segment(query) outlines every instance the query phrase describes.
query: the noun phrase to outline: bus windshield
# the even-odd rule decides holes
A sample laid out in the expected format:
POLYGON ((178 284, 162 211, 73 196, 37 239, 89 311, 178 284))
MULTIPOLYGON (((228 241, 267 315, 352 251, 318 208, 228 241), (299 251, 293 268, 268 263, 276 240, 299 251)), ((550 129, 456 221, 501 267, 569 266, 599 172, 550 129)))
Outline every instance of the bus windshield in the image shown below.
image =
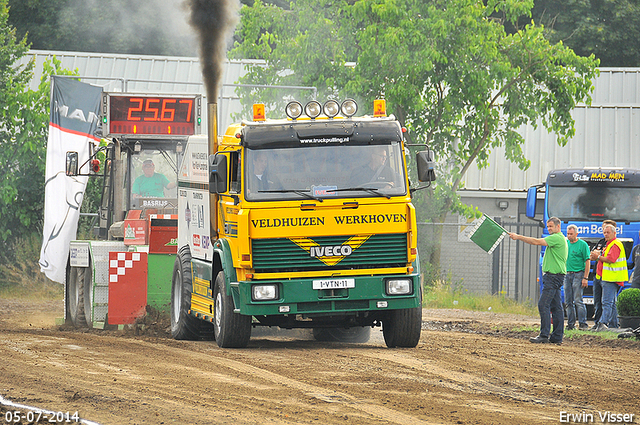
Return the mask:
POLYGON ((606 218, 621 222, 635 222, 640 221, 640 188, 628 187, 595 186, 583 187, 569 187, 547 186, 547 206, 549 217, 555 216, 564 221, 572 220, 581 221, 601 221, 606 218))
POLYGON ((246 198, 253 201, 268 200, 292 200, 311 199, 320 200, 339 197, 386 197, 403 195, 407 193, 403 153, 399 142, 383 145, 339 145, 270 149, 247 149, 245 157, 245 176, 246 198))

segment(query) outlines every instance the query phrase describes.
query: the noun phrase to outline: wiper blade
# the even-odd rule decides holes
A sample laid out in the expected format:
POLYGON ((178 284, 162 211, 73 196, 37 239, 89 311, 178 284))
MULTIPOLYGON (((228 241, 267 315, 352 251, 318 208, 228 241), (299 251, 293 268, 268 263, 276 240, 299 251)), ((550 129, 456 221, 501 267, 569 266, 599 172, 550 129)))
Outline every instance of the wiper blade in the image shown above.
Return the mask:
POLYGON ((285 189, 281 190, 259 190, 258 193, 294 193, 307 198, 321 202, 325 201, 322 198, 316 197, 308 193, 309 192, 308 190, 288 189, 285 189))
POLYGON ((386 194, 380 192, 380 189, 376 188, 366 187, 355 187, 351 188, 347 188, 333 189, 332 191, 338 192, 345 191, 362 191, 373 194, 390 199, 391 197, 390 195, 386 194))

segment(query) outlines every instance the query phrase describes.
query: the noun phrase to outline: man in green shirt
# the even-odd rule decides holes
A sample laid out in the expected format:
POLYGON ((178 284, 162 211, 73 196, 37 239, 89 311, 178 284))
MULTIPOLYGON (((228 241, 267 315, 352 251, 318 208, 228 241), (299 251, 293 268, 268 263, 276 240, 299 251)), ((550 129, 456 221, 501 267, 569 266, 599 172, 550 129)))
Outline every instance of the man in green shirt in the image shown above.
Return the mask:
POLYGON ((572 224, 567 227, 567 244, 568 248, 567 271, 564 282, 564 296, 567 313, 567 330, 575 329, 576 311, 580 330, 585 330, 589 329, 586 319, 586 308, 583 302, 583 288, 588 287, 588 279, 590 268, 590 249, 588 244, 583 240, 578 237, 578 229, 576 225, 572 224))
POLYGON ((520 240, 532 245, 547 246, 544 254, 542 268, 543 275, 542 280, 543 285, 538 304, 541 323, 539 336, 530 339, 530 343, 550 343, 562 344, 564 329, 564 317, 561 299, 561 290, 566 272, 566 266, 568 251, 566 239, 561 232, 561 221, 556 217, 552 217, 547 221, 548 236, 544 238, 536 238, 520 235, 516 233, 509 233, 512 240, 520 240), (550 336, 551 324, 553 318, 553 331, 550 336))
POLYGON ((133 183, 132 190, 134 198, 141 197, 164 197, 164 188, 171 189, 177 186, 175 182, 171 182, 162 174, 155 172, 155 165, 151 159, 148 159, 143 162, 142 169, 144 174, 138 177, 133 183))

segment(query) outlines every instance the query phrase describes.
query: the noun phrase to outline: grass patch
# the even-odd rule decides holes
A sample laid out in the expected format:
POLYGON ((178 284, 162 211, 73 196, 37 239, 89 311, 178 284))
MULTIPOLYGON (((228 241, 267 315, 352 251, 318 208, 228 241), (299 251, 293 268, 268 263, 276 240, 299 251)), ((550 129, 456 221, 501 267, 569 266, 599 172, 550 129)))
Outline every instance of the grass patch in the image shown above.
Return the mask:
POLYGON ((455 308, 474 311, 491 311, 497 313, 504 313, 534 316, 538 315, 537 308, 530 302, 519 302, 501 295, 493 295, 487 294, 483 295, 471 294, 459 284, 455 284, 442 280, 437 280, 433 284, 425 286, 423 306, 427 308, 455 308))
POLYGON ((564 337, 571 340, 577 340, 585 336, 597 336, 602 339, 609 340, 617 340, 619 333, 615 332, 606 331, 596 332, 585 330, 578 330, 576 329, 567 331, 565 328, 564 337))
POLYGON ((521 326, 509 329, 512 331, 515 332, 539 332, 540 330, 540 326, 538 325, 534 325, 536 326, 521 326))

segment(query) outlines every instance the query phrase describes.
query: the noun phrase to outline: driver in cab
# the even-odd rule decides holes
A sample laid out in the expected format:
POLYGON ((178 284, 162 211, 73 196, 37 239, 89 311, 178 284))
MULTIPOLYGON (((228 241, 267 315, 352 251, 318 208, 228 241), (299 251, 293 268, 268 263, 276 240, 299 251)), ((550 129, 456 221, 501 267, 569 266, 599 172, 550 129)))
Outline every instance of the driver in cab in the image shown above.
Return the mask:
POLYGON ((170 182, 167 177, 160 173, 155 173, 155 165, 151 159, 148 159, 144 161, 142 166, 143 174, 136 178, 133 184, 132 190, 134 198, 143 197, 164 197, 164 188, 171 189, 176 187, 176 182, 170 182))
POLYGON ((370 158, 369 162, 360 167, 353 170, 349 181, 351 186, 355 187, 364 186, 368 184, 375 183, 374 187, 381 188, 394 187, 394 173, 389 166, 386 165, 388 157, 386 149, 381 145, 369 150, 370 158))

